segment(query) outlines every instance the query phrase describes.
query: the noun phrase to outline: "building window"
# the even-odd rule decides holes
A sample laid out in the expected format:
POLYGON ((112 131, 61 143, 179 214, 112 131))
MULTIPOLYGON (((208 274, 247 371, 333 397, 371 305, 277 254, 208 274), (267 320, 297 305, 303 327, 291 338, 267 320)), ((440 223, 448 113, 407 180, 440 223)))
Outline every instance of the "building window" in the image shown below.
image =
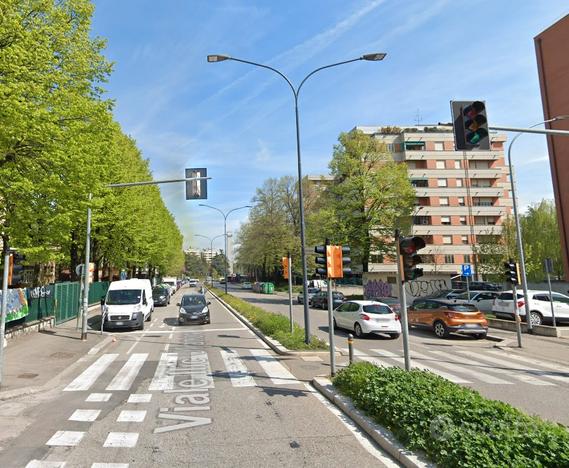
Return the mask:
POLYGON ((425 150, 425 144, 424 142, 412 141, 407 141, 409 142, 405 142, 405 148, 406 150, 410 150, 417 151, 425 150))
POLYGON ((441 224, 444 225, 451 225, 451 220, 450 216, 442 216, 441 219, 441 224))
POLYGON ((458 197, 458 205, 461 206, 465 206, 465 202, 464 197, 458 197))
POLYGON ((491 181, 488 179, 472 179, 471 182, 472 187, 482 188, 486 188, 491 187, 491 181))
POLYGON ((427 225, 431 224, 431 221, 429 216, 415 216, 413 219, 413 224, 416 225, 427 225))
POLYGON ((463 180, 459 178, 460 179, 456 179, 456 187, 463 187, 463 180))
POLYGON ((408 170, 409 169, 416 169, 417 167, 417 162, 415 161, 407 161, 408 170))
POLYGON ((389 153, 391 153, 395 152, 395 149, 394 144, 390 143, 391 144, 386 144, 386 148, 389 153))
POLYGON ((469 244, 469 240, 467 235, 465 235, 461 236, 462 245, 463 244, 469 244))
POLYGON ((454 168, 457 169, 461 169, 461 161, 459 160, 455 160, 454 163, 454 168))
POLYGON ((452 236, 448 235, 444 235, 446 236, 442 236, 442 240, 443 244, 449 245, 452 244, 452 236))
POLYGON ((475 218, 475 224, 478 225, 495 225, 497 220, 493 217, 487 216, 478 216, 476 217, 475 218))
POLYGON ((444 258, 445 263, 448 264, 454 264, 454 255, 445 255, 444 258))
POLYGON ((490 162, 488 161, 487 161, 474 160, 470 161, 470 167, 473 169, 486 169, 490 168, 490 162))
POLYGON ((436 163, 436 169, 445 169, 445 161, 443 160, 437 160, 436 163))
POLYGON ((440 187, 447 187, 447 179, 437 179, 437 186, 440 187))
POLYGON ((467 224, 466 219, 466 217, 464 216, 460 216, 459 221, 460 219, 460 223, 461 225, 465 225, 467 224))
POLYGON ((428 180, 426 179, 415 179, 410 181, 413 187, 418 188, 423 188, 428 187, 428 180))
POLYGON ((488 207, 493 206, 493 202, 492 198, 482 197, 476 197, 474 198, 473 199, 473 205, 475 206, 484 207, 484 206, 488 207))
POLYGON ((370 258, 371 263, 383 263, 384 261, 384 256, 380 254, 372 254, 371 253, 370 258))
POLYGON ((434 142, 434 150, 437 151, 444 151, 444 143, 442 142, 434 142))
POLYGON ((449 201, 448 197, 440 197, 439 200, 439 205, 442 206, 449 206, 449 201))
POLYGON ((471 260, 471 256, 469 254, 465 254, 463 257, 464 263, 468 264, 472 263, 471 260))

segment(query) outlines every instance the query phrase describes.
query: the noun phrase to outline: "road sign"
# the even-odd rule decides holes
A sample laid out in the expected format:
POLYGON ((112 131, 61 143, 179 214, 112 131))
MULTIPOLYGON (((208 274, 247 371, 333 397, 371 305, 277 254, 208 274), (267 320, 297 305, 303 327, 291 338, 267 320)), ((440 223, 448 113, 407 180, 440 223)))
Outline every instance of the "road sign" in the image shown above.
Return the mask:
POLYGON ((551 274, 555 273, 554 272, 553 267, 553 261, 551 258, 547 258, 544 260, 545 272, 551 274))
POLYGON ((472 272, 471 265, 469 264, 464 264, 461 266, 462 270, 462 276, 466 277, 470 277, 472 276, 472 272))
POLYGON ((120 275, 120 280, 126 280, 127 278, 127 272, 125 270, 121 270, 120 275))
MULTIPOLYGON (((207 180, 192 180, 186 182, 186 200, 207 199, 207 180)), ((199 177, 207 177, 207 168, 185 168, 185 174, 186 178, 199 177)))

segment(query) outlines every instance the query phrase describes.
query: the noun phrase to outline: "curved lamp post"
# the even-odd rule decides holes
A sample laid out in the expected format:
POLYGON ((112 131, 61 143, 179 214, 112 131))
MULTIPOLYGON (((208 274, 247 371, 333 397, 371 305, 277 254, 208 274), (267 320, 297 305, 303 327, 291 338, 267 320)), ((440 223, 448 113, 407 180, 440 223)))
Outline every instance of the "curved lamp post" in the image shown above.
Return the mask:
POLYGON ((226 235, 224 234, 218 235, 211 238, 207 236, 198 234, 194 234, 194 237, 201 237, 209 240, 210 242, 210 281, 212 288, 213 286, 213 267, 212 263, 213 257, 213 242, 218 238, 223 237, 226 235))
POLYGON ((227 265, 228 261, 227 242, 227 218, 229 214, 235 211, 252 207, 251 205, 247 205, 231 209, 225 213, 220 209, 216 207, 210 205, 204 204, 198 204, 201 206, 213 209, 219 212, 223 216, 224 220, 224 225, 225 247, 225 259, 224 266, 225 282, 224 280, 225 286, 225 293, 227 294, 228 290, 227 279, 227 265))
MULTIPOLYGON (((305 237, 305 224, 302 183, 302 173, 300 143, 299 113, 298 108, 298 100, 300 91, 304 83, 314 74, 322 70, 362 60, 369 61, 382 61, 385 57, 387 53, 370 53, 357 58, 335 63, 317 68, 304 77, 296 89, 291 81, 280 71, 270 66, 246 60, 236 58, 224 55, 207 55, 207 61, 213 63, 230 60, 263 68, 270 70, 282 77, 288 84, 294 96, 296 131, 296 139, 298 178, 299 209, 300 221, 300 234, 302 263, 303 283, 303 293, 304 297, 308 297, 307 290, 307 267, 305 237)), ((304 300, 303 309, 304 307, 305 342, 310 343, 310 321, 308 305, 304 300)))

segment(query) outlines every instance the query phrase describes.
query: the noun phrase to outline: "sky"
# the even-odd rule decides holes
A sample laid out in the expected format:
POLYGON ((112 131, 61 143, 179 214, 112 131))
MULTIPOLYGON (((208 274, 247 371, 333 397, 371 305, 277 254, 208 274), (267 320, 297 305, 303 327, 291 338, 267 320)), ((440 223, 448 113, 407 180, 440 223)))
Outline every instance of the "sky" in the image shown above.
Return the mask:
MULTIPOLYGON (((527 127, 543 120, 533 37, 569 12, 568 0, 481 0, 474 2, 443 0, 151 0, 94 0, 93 35, 107 39, 106 57, 115 63, 106 94, 115 101, 115 117, 126 133, 132 136, 150 164, 155 180, 184 177, 184 168, 207 167, 209 175, 207 203, 225 212, 249 204, 266 179, 297 174, 296 141, 293 92, 284 80, 272 71, 233 61, 207 63, 207 54, 223 54, 277 68, 297 86, 313 69, 373 52, 387 52, 384 62, 359 61, 319 72, 304 83, 299 99, 302 175, 325 174, 339 134, 359 125, 416 125, 450 121, 449 100, 485 99, 490 125, 527 127)), ((513 148, 519 203, 523 207, 553 195, 545 136, 522 135, 513 148)), ((223 215, 185 199, 184 184, 161 185, 162 196, 185 237, 184 247, 209 248, 211 243, 195 234, 211 237, 223 234, 223 215)), ((236 231, 247 218, 248 209, 232 212, 227 219, 228 231, 236 231)), ((214 248, 222 248, 223 238, 214 242, 214 248)))

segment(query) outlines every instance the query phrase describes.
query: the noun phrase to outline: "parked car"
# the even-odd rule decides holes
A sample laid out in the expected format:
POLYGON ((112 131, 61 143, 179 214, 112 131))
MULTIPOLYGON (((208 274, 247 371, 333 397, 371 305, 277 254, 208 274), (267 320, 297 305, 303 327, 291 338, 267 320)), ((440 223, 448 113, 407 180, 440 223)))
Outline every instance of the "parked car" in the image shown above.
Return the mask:
POLYGON ((154 307, 152 287, 149 279, 129 279, 127 280, 113 281, 110 285, 102 305, 104 321, 103 326, 104 329, 126 328, 132 328, 142 330, 144 329, 144 322, 150 320, 154 307))
POLYGON ((373 300, 381 303, 386 304, 398 315, 400 315, 400 299, 396 297, 390 297, 392 296, 388 297, 382 297, 374 298, 373 300))
POLYGON ((398 316, 387 304, 375 301, 370 301, 354 300, 345 302, 335 309, 333 313, 334 319, 334 328, 343 328, 354 332, 357 337, 362 337, 371 333, 377 334, 382 333, 388 334, 392 339, 398 338, 401 333, 401 325, 398 316))
MULTIPOLYGON (((486 291, 501 291, 503 288, 501 284, 482 281, 471 281, 468 286, 469 290, 486 291)), ((453 281, 452 286, 455 288, 467 289, 467 285, 466 281, 453 281)))
MULTIPOLYGON (((321 290, 320 288, 310 287, 307 288, 308 300, 308 305, 312 305, 312 298, 313 298, 315 294, 319 293, 321 290)), ((297 295, 297 300, 298 304, 302 304, 304 303, 304 299, 303 292, 300 292, 298 296, 297 295)))
POLYGON ((500 294, 500 292, 494 291, 488 291, 470 291, 470 295, 466 292, 458 294, 453 294, 451 297, 452 302, 460 304, 464 304, 468 303, 473 304, 482 312, 491 312, 493 307, 494 301, 500 294))
POLYGON ((220 279, 219 277, 219 282, 220 284, 224 284, 226 283, 226 279, 222 277, 220 279))
POLYGON ((198 280, 196 279, 190 279, 188 282, 188 286, 191 287, 197 287, 198 283, 198 280))
MULTIPOLYGON (((320 291, 313 296, 311 300, 311 306, 314 308, 328 309, 328 291, 320 291)), ((334 309, 340 305, 345 301, 345 296, 340 292, 333 292, 333 302, 332 307, 334 309)))
MULTIPOLYGON (((544 323, 552 323, 552 318, 550 297, 548 291, 538 290, 528 290, 531 325, 541 325, 544 323)), ((503 291, 495 300, 491 311, 499 318, 514 319, 515 315, 513 308, 513 291, 503 291)), ((569 322, 569 296, 555 292, 554 291, 552 294, 556 322, 562 323, 569 322)), ((517 292, 517 303, 519 316, 525 319, 525 305, 523 291, 517 292)))
POLYGON ((169 285, 171 293, 170 291, 171 297, 177 290, 177 279, 174 277, 163 277, 162 280, 162 284, 166 284, 169 285))
POLYGON ((242 283, 241 284, 241 289, 248 289, 248 290, 252 289, 252 283, 247 281, 242 283))
POLYGON ((170 301, 170 290, 168 286, 164 285, 159 285, 152 288, 152 296, 155 306, 165 306, 169 305, 170 301))
POLYGON ((177 305, 179 308, 178 322, 181 324, 195 323, 204 324, 210 324, 210 313, 209 308, 210 302, 207 301, 205 295, 201 294, 185 294, 177 305))
POLYGON ((483 313, 473 304, 457 304, 451 301, 445 300, 438 300, 425 298, 417 301, 408 309, 408 320, 410 326, 426 328, 434 331, 435 335, 440 338, 446 338, 451 333, 467 334, 479 339, 487 337, 488 323, 483 313))
POLYGON ((444 289, 446 290, 441 290, 434 294, 422 297, 415 298, 413 302, 419 301, 425 299, 430 299, 445 300, 453 298, 455 295, 460 294, 467 291, 464 289, 444 289))

